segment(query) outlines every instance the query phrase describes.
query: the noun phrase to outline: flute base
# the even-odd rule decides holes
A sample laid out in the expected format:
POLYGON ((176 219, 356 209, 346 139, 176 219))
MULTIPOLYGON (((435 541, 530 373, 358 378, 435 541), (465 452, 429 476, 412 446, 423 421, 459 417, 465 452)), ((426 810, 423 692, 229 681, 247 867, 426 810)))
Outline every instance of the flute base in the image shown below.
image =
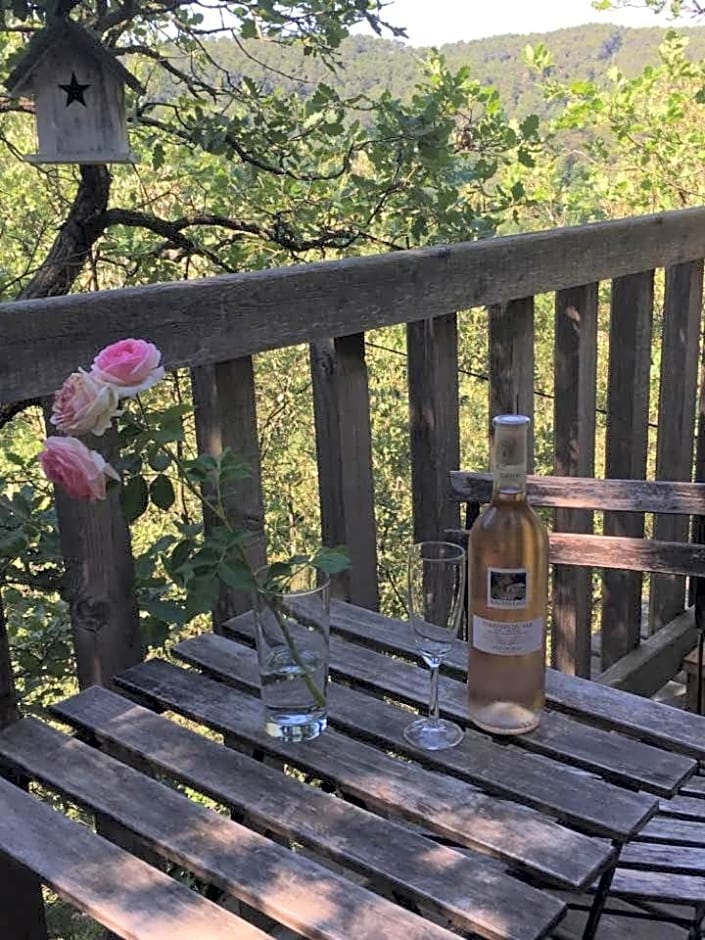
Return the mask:
POLYGON ((423 750, 440 750, 450 748, 458 745, 463 738, 463 730, 453 722, 443 719, 418 718, 404 729, 404 737, 406 741, 414 746, 423 750))

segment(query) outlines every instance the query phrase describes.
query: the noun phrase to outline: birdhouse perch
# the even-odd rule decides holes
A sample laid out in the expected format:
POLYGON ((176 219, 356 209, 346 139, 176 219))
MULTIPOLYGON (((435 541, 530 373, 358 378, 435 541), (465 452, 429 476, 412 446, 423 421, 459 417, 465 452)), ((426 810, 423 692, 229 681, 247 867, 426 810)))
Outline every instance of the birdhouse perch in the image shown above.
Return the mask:
POLYGON ((34 97, 38 146, 38 153, 24 156, 27 161, 37 164, 61 163, 97 164, 138 162, 129 148, 125 115, 124 88, 126 84, 138 92, 144 91, 137 79, 86 29, 70 20, 63 19, 53 23, 34 36, 6 82, 7 91, 14 97, 27 96, 34 97))

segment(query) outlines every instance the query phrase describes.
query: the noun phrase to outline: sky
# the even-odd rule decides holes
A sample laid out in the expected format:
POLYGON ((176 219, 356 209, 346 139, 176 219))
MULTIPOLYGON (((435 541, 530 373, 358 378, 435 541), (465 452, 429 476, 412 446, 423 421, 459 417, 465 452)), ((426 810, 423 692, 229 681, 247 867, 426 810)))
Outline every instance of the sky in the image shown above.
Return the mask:
MULTIPOLYGON (((440 45, 460 41, 466 41, 508 33, 547 32, 556 29, 590 23, 616 23, 626 26, 667 26, 671 22, 665 14, 658 16, 649 10, 639 9, 599 12, 592 8, 591 0, 394 0, 385 8, 384 18, 393 25, 406 26, 410 44, 418 46, 440 45)), ((684 19, 680 25, 689 25, 684 19)))

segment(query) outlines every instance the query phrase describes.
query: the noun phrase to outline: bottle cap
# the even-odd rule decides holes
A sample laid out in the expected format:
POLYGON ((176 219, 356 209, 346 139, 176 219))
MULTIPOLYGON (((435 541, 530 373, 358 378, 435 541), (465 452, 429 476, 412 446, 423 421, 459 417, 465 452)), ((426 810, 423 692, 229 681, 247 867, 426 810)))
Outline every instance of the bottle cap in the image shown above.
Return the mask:
POLYGON ((503 414, 493 417, 493 423, 494 427, 501 426, 506 426, 510 427, 523 426, 530 424, 531 420, 528 416, 517 414, 503 414))

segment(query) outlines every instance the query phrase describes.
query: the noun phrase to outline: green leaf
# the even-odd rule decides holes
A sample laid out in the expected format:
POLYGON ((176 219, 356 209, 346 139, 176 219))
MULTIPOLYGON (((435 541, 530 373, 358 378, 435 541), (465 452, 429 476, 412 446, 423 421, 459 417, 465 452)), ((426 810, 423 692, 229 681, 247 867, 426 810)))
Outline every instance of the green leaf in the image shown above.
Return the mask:
POLYGON ((251 571, 245 565, 221 563, 216 570, 217 575, 225 586, 233 590, 251 590, 254 586, 254 580, 251 571))
POLYGON ((159 170, 165 161, 165 150, 163 144, 158 141, 154 146, 152 153, 152 167, 154 171, 159 170))
POLYGON ((187 560, 190 556, 192 550, 193 544, 190 540, 184 539, 175 546, 172 552, 169 560, 169 564, 172 569, 175 570, 179 569, 187 560))
POLYGON ((539 117, 535 114, 530 114, 520 123, 520 128, 521 132, 524 137, 529 137, 534 135, 538 129, 539 125, 539 117))
POLYGON ((252 478, 252 468, 249 462, 229 449, 225 449, 221 455, 219 461, 219 466, 220 478, 222 482, 230 482, 252 478))
POLYGON ((209 612, 215 604, 219 594, 219 581, 214 572, 210 574, 193 578, 187 586, 187 595, 185 612, 187 622, 199 614, 209 612))
POLYGON ((149 494, 147 484, 144 478, 141 475, 130 478, 123 486, 120 495, 120 499, 124 515, 128 523, 132 523, 144 513, 147 507, 149 500, 149 494))
POLYGON ((172 601, 166 601, 156 598, 148 598, 141 600, 141 607, 155 618, 168 624, 173 624, 177 626, 183 625, 185 618, 185 612, 182 604, 172 601))
POLYGON ((150 648, 160 648, 164 646, 169 635, 169 624, 158 618, 149 616, 141 619, 141 623, 147 644, 150 648))
POLYGON ((152 482, 149 489, 150 500, 154 505, 163 510, 168 510, 175 503, 175 494, 173 486, 170 479, 162 474, 159 474, 152 482))
POLYGON ((258 38, 258 34, 255 22, 251 19, 244 19, 241 24, 240 34, 243 39, 254 39, 258 38))
POLYGON ((149 454, 149 466, 154 470, 158 472, 164 471, 171 463, 171 457, 162 451, 158 450, 155 450, 149 454))
POLYGON ((320 570, 330 575, 336 575, 348 569, 351 563, 349 555, 343 546, 333 547, 335 548, 322 547, 317 551, 312 560, 312 564, 320 570))

